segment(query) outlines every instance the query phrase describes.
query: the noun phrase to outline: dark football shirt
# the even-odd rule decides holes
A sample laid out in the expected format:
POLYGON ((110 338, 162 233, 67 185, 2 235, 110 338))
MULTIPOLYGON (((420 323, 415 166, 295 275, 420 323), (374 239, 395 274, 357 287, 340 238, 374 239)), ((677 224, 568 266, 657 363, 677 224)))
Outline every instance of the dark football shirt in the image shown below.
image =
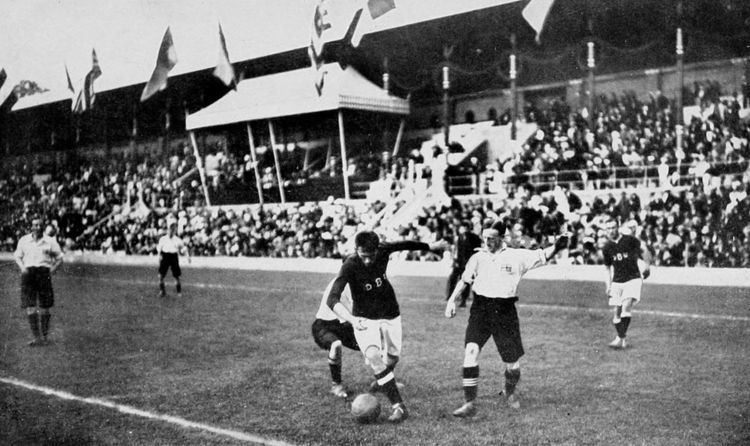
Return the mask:
POLYGON ((364 317, 370 319, 392 319, 400 315, 400 310, 393 288, 388 279, 386 273, 390 255, 394 252, 406 250, 411 251, 419 251, 430 250, 426 243, 411 241, 380 243, 370 267, 366 267, 358 255, 352 255, 345 259, 329 295, 328 303, 331 308, 339 301, 341 293, 345 285, 349 285, 352 297, 352 315, 359 317, 364 317))
POLYGON ((613 282, 622 283, 641 277, 637 262, 641 254, 641 245, 638 239, 629 235, 622 235, 618 241, 608 241, 603 248, 603 258, 605 266, 613 266, 614 271, 613 276, 613 282))

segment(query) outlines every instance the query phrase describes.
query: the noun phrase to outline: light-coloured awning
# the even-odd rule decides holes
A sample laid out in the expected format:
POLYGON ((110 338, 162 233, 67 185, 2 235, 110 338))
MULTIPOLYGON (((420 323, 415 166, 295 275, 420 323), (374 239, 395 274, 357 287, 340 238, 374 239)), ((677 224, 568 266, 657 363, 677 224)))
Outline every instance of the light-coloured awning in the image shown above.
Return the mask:
POLYGON ((336 62, 323 66, 326 72, 322 94, 318 95, 315 85, 315 74, 311 67, 248 79, 239 83, 236 91, 231 91, 210 106, 187 116, 185 129, 190 130, 242 122, 344 109, 360 110, 403 115, 408 115, 410 110, 408 101, 389 93, 371 82, 350 66, 343 70, 336 62))

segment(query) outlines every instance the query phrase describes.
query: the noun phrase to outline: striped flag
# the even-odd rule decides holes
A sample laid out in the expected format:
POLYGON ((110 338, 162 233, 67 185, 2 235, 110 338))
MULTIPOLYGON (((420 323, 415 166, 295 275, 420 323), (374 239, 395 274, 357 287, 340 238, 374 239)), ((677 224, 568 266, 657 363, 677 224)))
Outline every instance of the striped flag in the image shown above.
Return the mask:
POLYGON ((92 108, 95 100, 95 96, 94 81, 101 76, 102 72, 99 65, 98 58, 93 48, 92 51, 92 68, 86 75, 80 88, 77 90, 71 80, 67 67, 65 67, 68 87, 72 94, 72 101, 71 110, 75 113, 81 113, 92 108))
POLYGON ((170 29, 168 26, 161 43, 157 57, 156 65, 152 74, 149 80, 145 86, 140 99, 141 102, 145 101, 158 92, 164 90, 167 86, 168 72, 177 64, 178 60, 170 29))
POLYGON ((554 1, 555 0, 530 0, 529 2, 522 11, 522 16, 536 32, 536 42, 540 43, 540 36, 544 26, 546 19, 554 1))
POLYGON ((218 78, 228 87, 232 87, 235 91, 237 87, 237 82, 234 69, 230 61, 226 45, 225 37, 221 25, 219 23, 219 41, 220 45, 218 63, 212 74, 218 78))

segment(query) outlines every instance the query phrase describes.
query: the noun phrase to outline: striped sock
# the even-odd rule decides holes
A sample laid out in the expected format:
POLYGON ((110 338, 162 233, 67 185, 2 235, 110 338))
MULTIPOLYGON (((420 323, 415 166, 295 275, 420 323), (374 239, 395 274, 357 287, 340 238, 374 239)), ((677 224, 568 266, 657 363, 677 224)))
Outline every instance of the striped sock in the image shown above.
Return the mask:
POLYGON ((476 399, 477 393, 478 382, 479 374, 479 366, 474 366, 470 367, 463 367, 463 388, 466 402, 470 402, 476 399))
POLYGON ((393 405, 398 404, 403 402, 402 398, 398 389, 396 385, 396 381, 394 376, 392 372, 387 369, 382 372, 375 375, 376 380, 391 403, 393 405))

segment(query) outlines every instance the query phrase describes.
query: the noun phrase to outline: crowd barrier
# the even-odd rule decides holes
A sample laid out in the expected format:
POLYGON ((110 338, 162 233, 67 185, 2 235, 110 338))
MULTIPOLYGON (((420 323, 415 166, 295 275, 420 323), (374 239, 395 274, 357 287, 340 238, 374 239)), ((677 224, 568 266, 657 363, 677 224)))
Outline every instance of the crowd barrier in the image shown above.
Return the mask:
MULTIPOLYGON (((264 257, 193 257, 190 264, 184 257, 181 261, 181 266, 186 269, 195 268, 205 268, 274 271, 299 271, 334 274, 338 271, 341 264, 341 259, 272 258, 264 257)), ((653 267, 647 283, 697 286, 750 288, 750 269, 738 268, 653 267)), ((560 280, 594 282, 605 280, 605 267, 601 265, 564 265, 552 264, 532 270, 523 277, 527 279, 542 280, 560 280)), ((87 264, 146 266, 158 267, 158 258, 154 256, 107 255, 95 253, 67 253, 64 262, 70 264, 82 263, 87 264)), ((447 277, 451 266, 449 261, 431 262, 392 260, 389 265, 388 274, 392 276, 447 277)), ((0 261, 13 261, 12 253, 0 253, 0 261)))

